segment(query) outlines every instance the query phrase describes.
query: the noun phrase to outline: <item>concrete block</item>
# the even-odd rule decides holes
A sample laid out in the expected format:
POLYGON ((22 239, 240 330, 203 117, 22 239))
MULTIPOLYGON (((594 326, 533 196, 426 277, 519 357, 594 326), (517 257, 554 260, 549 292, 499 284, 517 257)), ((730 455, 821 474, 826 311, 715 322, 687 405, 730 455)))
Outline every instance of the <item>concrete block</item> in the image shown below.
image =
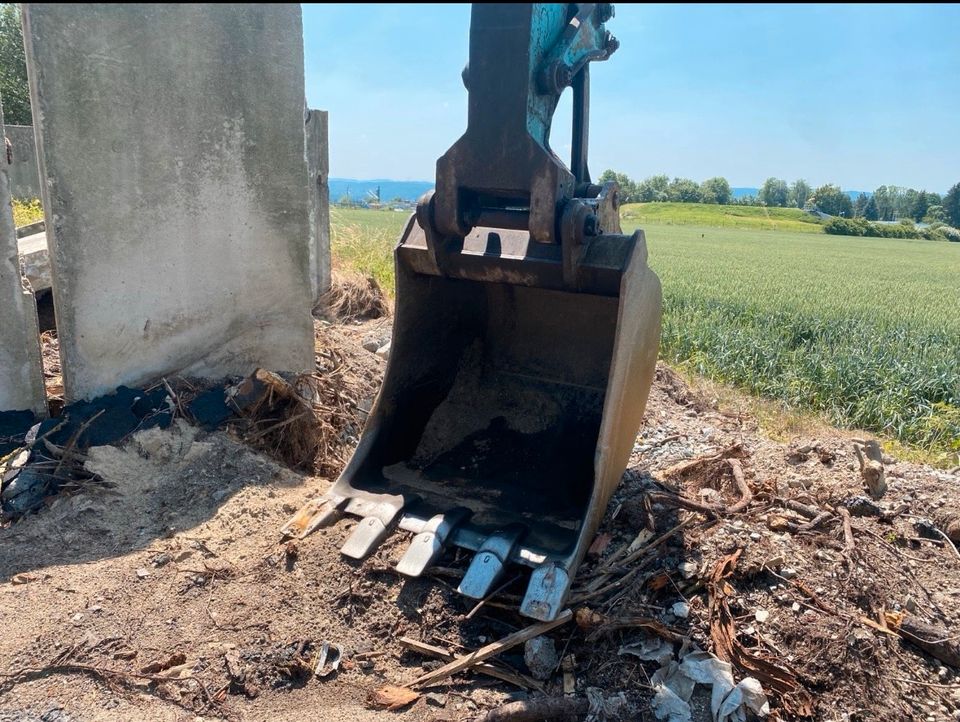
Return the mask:
MULTIPOLYGON (((0 411, 29 410, 45 415, 46 408, 39 341, 39 334, 35 301, 32 293, 25 286, 20 271, 16 233, 11 203, 10 178, 5 157, 0 164, 0 411)), ((0 135, 3 130, 2 111, 0 107, 0 135)))
POLYGON ((140 385, 165 374, 214 378, 251 372, 257 365, 278 371, 303 372, 313 367, 307 174, 304 146, 302 25, 299 5, 125 4, 28 4, 24 6, 25 41, 38 146, 66 394, 71 399, 95 397, 121 384, 140 385))
POLYGON ((10 179, 11 194, 14 198, 25 199, 36 199, 41 197, 41 191, 35 143, 34 131, 32 126, 26 126, 6 125, 4 133, 11 142, 13 158, 13 163, 8 168, 10 179))
POLYGON ((329 199, 328 178, 329 174, 328 133, 328 112, 320 110, 306 110, 306 148, 310 193, 310 245, 311 281, 314 303, 330 288, 331 273, 329 199))
POLYGON ((52 278, 47 243, 46 232, 41 232, 25 236, 18 240, 21 267, 21 271, 31 290, 35 293, 48 290, 52 287, 52 278))

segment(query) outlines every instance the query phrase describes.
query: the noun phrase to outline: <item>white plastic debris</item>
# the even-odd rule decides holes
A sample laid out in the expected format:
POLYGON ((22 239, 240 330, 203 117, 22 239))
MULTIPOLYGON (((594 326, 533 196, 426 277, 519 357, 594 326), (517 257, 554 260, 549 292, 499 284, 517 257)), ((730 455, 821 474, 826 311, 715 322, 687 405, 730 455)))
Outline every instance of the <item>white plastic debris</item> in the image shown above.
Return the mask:
POLYGON ((656 718, 668 722, 690 722, 692 714, 688 701, 682 699, 667 686, 663 685, 658 687, 652 702, 652 707, 656 718))
POLYGON ((769 705, 759 680, 748 676, 735 685, 731 665, 711 654, 695 648, 683 656, 679 664, 671 659, 661 662, 662 667, 650 677, 655 690, 652 706, 656 718, 668 722, 689 722, 692 717, 689 701, 697 683, 711 686, 711 710, 713 722, 746 722, 748 710, 763 718, 769 714, 769 705))
POLYGON ((759 623, 763 623, 767 621, 769 617, 769 611, 762 609, 758 609, 755 613, 755 620, 759 623))
POLYGON ((761 716, 766 717, 770 711, 768 702, 760 681, 752 677, 746 677, 740 681, 726 697, 723 701, 715 717, 716 722, 746 722, 746 708, 761 716))

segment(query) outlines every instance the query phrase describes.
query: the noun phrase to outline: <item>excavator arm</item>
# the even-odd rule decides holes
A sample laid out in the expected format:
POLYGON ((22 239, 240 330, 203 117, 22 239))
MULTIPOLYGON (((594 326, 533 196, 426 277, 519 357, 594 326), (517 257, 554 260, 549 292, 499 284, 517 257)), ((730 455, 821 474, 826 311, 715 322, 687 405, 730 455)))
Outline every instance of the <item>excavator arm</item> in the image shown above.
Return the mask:
POLYGON ((563 609, 574 576, 628 462, 652 382, 659 341, 661 302, 659 281, 647 265, 643 233, 621 234, 617 185, 591 183, 587 167, 589 62, 608 58, 619 45, 604 27, 614 13, 611 4, 473 4, 469 63, 462 76, 470 96, 467 132, 437 161, 436 190, 422 197, 395 250, 396 304, 391 352, 383 384, 355 453, 330 492, 307 505, 285 526, 284 533, 301 536, 346 514, 363 517, 341 549, 346 556, 364 558, 396 527, 414 535, 396 569, 417 577, 453 545, 475 551, 458 590, 473 599, 488 596, 509 564, 532 568, 520 613, 550 621, 563 609), (560 94, 571 86, 574 102, 571 168, 549 148, 550 129, 560 94))

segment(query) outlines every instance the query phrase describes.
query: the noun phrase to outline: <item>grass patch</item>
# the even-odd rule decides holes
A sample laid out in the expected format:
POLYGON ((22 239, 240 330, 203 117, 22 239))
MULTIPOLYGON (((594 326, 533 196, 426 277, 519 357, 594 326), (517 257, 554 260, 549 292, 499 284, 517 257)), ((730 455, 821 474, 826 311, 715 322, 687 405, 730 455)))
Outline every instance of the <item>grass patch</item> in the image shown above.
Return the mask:
POLYGON ((625 204, 620 211, 623 224, 642 225, 652 224, 665 225, 692 225, 716 228, 732 228, 750 230, 789 231, 804 233, 823 233, 823 227, 819 219, 797 208, 776 208, 690 203, 656 203, 625 204))
POLYGON ((14 198, 12 202, 13 212, 15 224, 18 227, 30 224, 44 219, 43 210, 40 200, 36 199, 26 200, 14 198))
POLYGON ((392 298, 395 291, 395 284, 392 252, 409 214, 392 211, 381 211, 331 207, 330 212, 331 236, 331 253, 334 267, 354 271, 373 277, 381 288, 392 298))
MULTIPOLYGON (((896 239, 856 238, 819 234, 820 224, 798 221, 816 232, 703 226, 637 221, 626 206, 623 225, 626 232, 642 225, 649 245, 650 263, 663 281, 665 313, 661 357, 684 370, 773 400, 773 405, 755 411, 767 429, 803 427, 808 410, 837 426, 870 430, 905 444, 898 454, 956 466, 960 443, 960 294, 960 245, 896 239), (775 417, 790 413, 798 415, 778 422, 775 417)), ((383 211, 332 209, 332 232, 334 261, 370 274, 393 295, 392 250, 408 215, 383 211)), ((762 212, 759 208, 700 206, 714 213, 726 210, 762 212)), ((692 204, 648 204, 661 207, 692 204)), ((789 208, 776 212, 800 213, 789 208)))

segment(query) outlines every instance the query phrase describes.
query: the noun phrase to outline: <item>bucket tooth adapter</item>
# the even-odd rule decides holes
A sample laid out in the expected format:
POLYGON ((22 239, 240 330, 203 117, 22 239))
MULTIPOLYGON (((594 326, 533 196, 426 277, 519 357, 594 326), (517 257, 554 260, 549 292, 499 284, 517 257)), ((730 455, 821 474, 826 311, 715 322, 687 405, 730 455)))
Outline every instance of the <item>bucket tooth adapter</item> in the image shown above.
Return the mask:
POLYGON ((422 197, 395 250, 396 308, 391 349, 385 379, 354 455, 328 494, 307 504, 284 528, 286 534, 300 537, 346 513, 362 517, 341 550, 357 560, 371 553, 396 526, 415 535, 396 568, 405 575, 420 576, 450 544, 475 551, 458 592, 479 600, 496 589, 509 564, 533 568, 520 613, 549 622, 563 609, 573 578, 626 467, 642 419, 658 352, 661 311, 660 281, 648 267, 644 233, 621 234, 616 183, 592 184, 587 167, 589 61, 605 60, 619 45, 603 25, 614 13, 611 4, 473 4, 469 64, 462 75, 469 94, 468 130, 437 163, 436 190, 422 197), (549 147, 550 126, 561 93, 569 85, 573 95, 572 161, 569 169, 549 147))

